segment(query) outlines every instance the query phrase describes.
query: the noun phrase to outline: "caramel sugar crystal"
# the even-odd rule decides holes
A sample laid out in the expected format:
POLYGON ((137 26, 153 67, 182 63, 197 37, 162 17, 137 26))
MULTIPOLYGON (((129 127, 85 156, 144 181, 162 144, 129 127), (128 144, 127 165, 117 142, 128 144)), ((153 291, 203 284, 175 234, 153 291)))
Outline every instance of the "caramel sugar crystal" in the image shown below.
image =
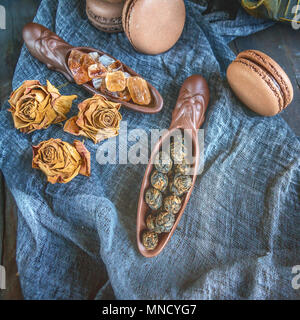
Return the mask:
POLYGON ((108 71, 111 72, 119 71, 123 71, 123 67, 122 63, 118 60, 116 60, 116 61, 109 65, 108 67, 108 71))
POLYGON ((106 69, 101 63, 95 63, 97 64, 90 65, 88 68, 88 74, 91 79, 98 78, 104 78, 106 75, 107 70, 106 69))
POLYGON ((129 92, 128 88, 124 88, 126 89, 120 92, 118 92, 118 96, 120 100, 127 102, 131 100, 131 96, 129 92))
POLYGON ((146 81, 140 77, 134 76, 136 77, 131 77, 127 79, 127 85, 133 102, 142 105, 146 105, 150 104, 151 100, 151 95, 146 81))
POLYGON ((88 70, 89 66, 95 64, 94 60, 87 54, 75 49, 73 50, 72 50, 68 59, 68 64, 70 71, 71 71, 75 81, 78 84, 83 84, 91 80, 91 79, 88 74, 88 70))
POLYGON ((118 71, 114 72, 108 72, 105 79, 107 91, 108 90, 112 92, 121 91, 125 90, 126 86, 126 81, 124 73, 121 71, 118 71))

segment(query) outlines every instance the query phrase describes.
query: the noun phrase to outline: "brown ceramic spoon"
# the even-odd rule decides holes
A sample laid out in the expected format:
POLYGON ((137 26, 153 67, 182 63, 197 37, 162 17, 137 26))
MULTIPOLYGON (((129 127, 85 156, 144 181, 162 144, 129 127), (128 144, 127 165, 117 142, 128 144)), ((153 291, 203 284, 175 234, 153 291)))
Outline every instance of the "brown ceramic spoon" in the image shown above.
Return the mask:
MULTIPOLYGON (((104 54, 116 60, 118 60, 108 54, 97 49, 86 47, 74 47, 63 40, 54 33, 40 24, 34 23, 28 23, 23 29, 23 39, 30 53, 36 58, 43 63, 46 64, 49 69, 62 73, 70 82, 74 82, 72 74, 68 66, 68 58, 71 50, 75 49, 86 53, 93 52, 97 52, 101 55, 104 54)), ((111 101, 120 103, 127 108, 140 112, 146 113, 150 113, 150 114, 159 112, 163 106, 163 100, 160 94, 149 82, 148 84, 152 99, 150 104, 146 106, 136 104, 130 102, 126 102, 102 93, 89 84, 83 84, 82 86, 89 92, 93 94, 100 94, 107 97, 111 101)), ((133 76, 139 76, 137 73, 123 63, 124 71, 133 76)))
POLYGON ((172 115, 172 121, 168 131, 159 141, 154 147, 145 173, 140 192, 137 215, 137 243, 140 253, 146 257, 153 257, 159 254, 164 248, 174 232, 182 216, 186 206, 189 200, 196 180, 200 157, 197 131, 203 123, 205 118, 205 113, 209 100, 209 89, 206 81, 201 75, 193 75, 185 80, 181 88, 177 102, 172 115), (159 242, 157 246, 154 250, 146 250, 142 242, 142 237, 143 231, 147 229, 145 221, 147 213, 151 211, 144 199, 145 192, 150 185, 150 176, 153 169, 154 158, 162 146, 163 142, 168 140, 172 134, 177 129, 190 129, 186 131, 192 141, 194 161, 193 168, 193 178, 192 186, 188 192, 183 198, 182 202, 182 206, 176 217, 175 223, 170 232, 168 233, 162 233, 159 238, 159 242))

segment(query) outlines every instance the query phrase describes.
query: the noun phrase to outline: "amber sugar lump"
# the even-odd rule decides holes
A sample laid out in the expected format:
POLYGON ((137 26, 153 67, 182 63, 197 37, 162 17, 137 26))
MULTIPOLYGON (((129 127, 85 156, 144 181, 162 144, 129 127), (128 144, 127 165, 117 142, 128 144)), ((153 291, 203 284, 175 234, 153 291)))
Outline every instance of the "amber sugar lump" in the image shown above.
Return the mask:
POLYGON ((147 83, 143 78, 135 76, 136 77, 131 77, 127 79, 127 85, 131 96, 133 101, 134 102, 141 105, 146 105, 150 104, 151 100, 151 95, 147 83))
POLYGON ((120 71, 124 71, 123 68, 123 67, 122 63, 118 60, 115 61, 111 64, 108 66, 108 71, 111 72, 120 71))
POLYGON ((98 78, 104 78, 106 75, 107 70, 106 69, 102 64, 98 63, 91 65, 88 68, 88 74, 91 79, 98 78))
POLYGON ((124 73, 121 71, 117 71, 115 72, 111 72, 107 73, 105 80, 107 90, 111 91, 112 92, 121 91, 125 90, 126 86, 126 81, 124 73))
POLYGON ((126 88, 122 91, 117 92, 118 98, 123 101, 127 101, 127 102, 131 100, 131 98, 128 88, 126 88))
POLYGON ((104 94, 121 100, 122 101, 127 102, 131 101, 134 103, 141 105, 148 105, 151 101, 151 96, 147 82, 142 78, 138 76, 131 76, 128 72, 124 72, 124 67, 121 61, 112 59, 112 58, 106 55, 101 56, 96 52, 85 53, 73 48, 68 59, 68 65, 75 81, 79 85, 91 82, 94 88, 100 91, 104 94), (97 79, 102 79, 103 77, 104 81, 94 80, 97 79))
POLYGON ((76 83, 79 84, 83 84, 91 80, 89 76, 88 71, 89 66, 90 66, 96 63, 95 62, 89 55, 78 50, 73 49, 75 50, 72 50, 68 59, 68 65, 71 72, 76 83))

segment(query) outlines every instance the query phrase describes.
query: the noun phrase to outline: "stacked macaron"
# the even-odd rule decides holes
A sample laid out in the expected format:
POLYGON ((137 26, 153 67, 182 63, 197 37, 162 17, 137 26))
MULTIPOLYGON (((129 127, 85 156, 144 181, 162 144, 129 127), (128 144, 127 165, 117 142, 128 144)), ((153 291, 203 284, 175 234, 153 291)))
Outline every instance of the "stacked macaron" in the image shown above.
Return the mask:
MULTIPOLYGON (((159 54, 168 50, 177 42, 180 37, 184 27, 186 15, 184 0, 87 0, 87 14, 90 20, 98 29, 108 32, 115 32, 124 31, 133 47, 138 51, 147 54, 159 54)), ((247 50, 240 53, 227 69, 227 79, 232 89, 239 99, 249 108, 259 114, 265 116, 272 116, 278 114, 290 104, 293 98, 293 88, 290 80, 282 68, 274 60, 264 53, 257 50, 247 50)))
POLYGON ((93 25, 101 31, 110 32, 119 32, 124 30, 131 44, 137 51, 148 54, 157 54, 162 53, 170 49, 177 42, 180 37, 184 27, 186 14, 184 0, 100 0, 86 0, 86 12, 89 19, 93 25))
POLYGON ((86 12, 89 19, 92 24, 97 28, 102 31, 107 32, 119 32, 123 31, 122 26, 122 11, 124 3, 124 0, 86 0, 86 12))
POLYGON ((122 19, 123 28, 130 42, 137 51, 148 54, 157 54, 162 53, 170 49, 177 42, 180 37, 184 27, 186 15, 185 9, 185 5, 183 0, 130 0, 126 0, 123 10, 122 19))
POLYGON ((274 60, 264 53, 257 50, 247 50, 240 53, 237 57, 229 66, 227 70, 227 79, 232 89, 242 102, 252 110, 261 115, 268 116, 272 116, 277 114, 287 107, 291 102, 293 98, 293 88, 290 80, 282 68, 274 60))

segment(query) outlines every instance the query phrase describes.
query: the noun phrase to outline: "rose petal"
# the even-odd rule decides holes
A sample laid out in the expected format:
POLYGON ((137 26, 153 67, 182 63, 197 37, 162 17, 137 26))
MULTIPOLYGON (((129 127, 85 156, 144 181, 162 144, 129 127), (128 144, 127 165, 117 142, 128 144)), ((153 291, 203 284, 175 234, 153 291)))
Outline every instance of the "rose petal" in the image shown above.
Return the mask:
POLYGON ((80 170, 80 174, 87 176, 90 176, 91 169, 90 166, 90 152, 87 150, 82 142, 78 140, 74 140, 74 145, 76 149, 81 156, 82 162, 80 170))
POLYGON ((47 85, 47 91, 52 94, 59 96, 60 96, 60 93, 57 88, 52 85, 49 80, 46 81, 47 85))
POLYGON ((30 92, 30 93, 35 95, 35 99, 40 103, 44 101, 47 95, 46 93, 41 90, 35 89, 30 92))
POLYGON ((10 99, 8 101, 12 108, 12 109, 16 109, 15 108, 17 102, 24 93, 25 91, 25 87, 20 87, 20 88, 13 92, 11 95, 10 99))
POLYGON ((67 120, 64 126, 64 131, 70 133, 74 135, 80 135, 80 128, 77 124, 76 122, 78 118, 79 117, 75 116, 67 120))
POLYGON ((77 118, 73 118, 66 123, 64 129, 65 131, 76 135, 80 135, 89 137, 95 144, 102 140, 118 135, 120 124, 122 117, 119 112, 120 104, 111 102, 101 95, 94 95, 93 97, 86 100, 78 105, 79 110, 77 118))
POLYGON ((74 145, 72 145, 59 139, 51 139, 47 141, 43 141, 37 146, 32 146, 33 154, 32 167, 41 170, 47 177, 47 178, 50 183, 66 183, 70 181, 80 173, 87 176, 90 176, 90 154, 80 141, 74 141, 74 145))
POLYGON ((72 95, 68 96, 61 96, 54 100, 53 107, 54 109, 59 115, 64 116, 70 111, 72 104, 74 99, 77 99, 77 95, 72 95))
POLYGON ((58 90, 48 81, 46 86, 42 86, 38 80, 29 81, 24 82, 21 86, 12 93, 9 102, 11 106, 9 110, 12 114, 14 122, 15 128, 20 130, 21 132, 28 133, 41 129, 46 129, 52 124, 64 121, 66 118, 66 113, 68 113, 71 107, 73 100, 78 97, 76 95, 68 96, 61 96, 58 90))

